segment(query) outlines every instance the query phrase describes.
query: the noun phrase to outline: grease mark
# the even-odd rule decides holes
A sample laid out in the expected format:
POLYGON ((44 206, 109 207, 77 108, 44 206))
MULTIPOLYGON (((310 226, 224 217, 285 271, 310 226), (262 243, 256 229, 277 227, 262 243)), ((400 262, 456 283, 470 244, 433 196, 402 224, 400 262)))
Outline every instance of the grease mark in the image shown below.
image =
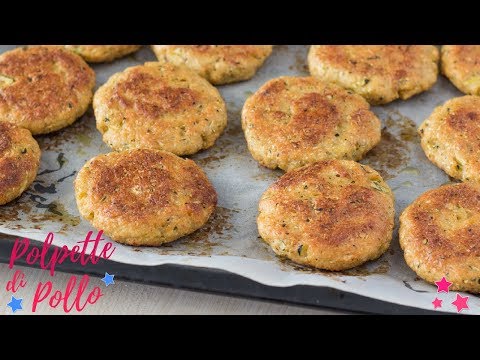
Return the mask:
POLYGON ((95 122, 93 110, 90 106, 85 114, 71 125, 59 131, 49 134, 36 137, 42 151, 60 151, 64 150, 64 145, 67 143, 73 144, 77 143, 90 144, 91 141, 86 138, 95 133, 94 126, 95 122))
POLYGON ((60 183, 69 178, 74 176, 77 172, 76 170, 72 172, 72 173, 57 180, 57 183, 60 183))
POLYGON ((85 146, 90 146, 92 141, 92 138, 85 134, 81 133, 77 134, 76 133, 76 138, 78 142, 85 146))
POLYGON ((56 169, 46 169, 39 173, 38 174, 37 176, 41 176, 42 175, 52 173, 61 170, 63 167, 68 161, 69 160, 65 157, 64 153, 59 153, 56 159, 57 162, 59 167, 56 169))
POLYGON ((300 75, 309 75, 309 71, 307 63, 307 55, 303 52, 297 51, 295 54, 295 60, 294 64, 289 67, 290 70, 296 70, 299 74, 300 75))
POLYGON ((408 162, 409 158, 407 146, 390 132, 384 128, 382 132, 382 135, 380 143, 368 153, 365 159, 361 162, 372 167, 374 169, 380 173, 384 180, 390 179, 396 176, 396 170, 404 165, 408 162))
POLYGON ((412 287, 408 282, 404 280, 403 282, 405 287, 406 287, 410 290, 415 291, 413 292, 424 293, 428 293, 428 291, 422 290, 417 290, 412 287))
POLYGON ((226 129, 216 142, 211 148, 192 156, 193 160, 202 167, 206 167, 212 169, 216 168, 220 165, 220 161, 228 157, 239 156, 250 156, 247 147, 245 140, 241 141, 240 139, 243 139, 243 132, 240 119, 240 109, 234 107, 234 104, 229 104, 228 118, 229 120, 226 129))
POLYGON ((392 191, 395 191, 401 188, 409 187, 413 187, 413 183, 410 181, 405 181, 401 183, 397 186, 393 188, 392 187, 392 191))
POLYGON ((24 229, 28 230, 32 228, 39 230, 47 229, 51 231, 45 222, 61 222, 61 227, 58 232, 64 233, 68 230, 69 226, 75 226, 79 225, 81 221, 80 217, 70 214, 63 205, 55 201, 47 204, 40 202, 47 200, 39 195, 30 194, 26 194, 35 204, 35 208, 45 209, 44 213, 32 212, 32 206, 29 202, 25 202, 27 199, 23 197, 16 201, 4 207, 0 208, 0 224, 7 227, 17 229, 17 230, 24 229), (29 223, 27 227, 21 224, 10 224, 15 221, 21 221, 29 223))
POLYGON ((63 204, 54 201, 47 205, 47 212, 43 215, 42 219, 46 220, 55 221, 59 221, 63 223, 71 226, 75 226, 79 225, 81 220, 79 216, 75 216, 69 213, 66 209, 63 204))
POLYGON ((17 230, 34 228, 41 231, 44 227, 48 228, 44 222, 49 222, 60 223, 61 228, 58 232, 66 232, 70 226, 76 226, 80 224, 81 220, 79 216, 72 215, 66 210, 64 205, 56 201, 49 201, 49 195, 57 194, 57 184, 61 183, 67 179, 75 175, 76 171, 51 182, 51 183, 41 179, 42 175, 52 174, 61 170, 69 161, 61 151, 56 158, 57 168, 51 169, 46 169, 40 172, 30 189, 24 192, 21 197, 10 203, 0 209, 0 223, 7 227, 17 229, 17 230), (21 224, 12 224, 12 222, 21 222, 21 224), (43 211, 39 211, 33 209, 42 209, 43 211))
POLYGON ((407 169, 410 158, 410 145, 419 142, 419 137, 416 130, 416 124, 409 118, 404 116, 397 111, 393 111, 389 113, 388 117, 385 121, 385 126, 382 130, 382 134, 380 143, 368 153, 362 163, 370 166, 379 172, 382 177, 386 180, 391 179, 399 174, 402 169, 407 169))
POLYGON ((185 254, 196 256, 209 256, 213 254, 214 249, 217 245, 226 246, 226 244, 232 237, 236 231, 232 223, 231 219, 234 214, 239 212, 239 210, 221 207, 217 207, 207 223, 200 229, 191 234, 184 237, 174 242, 165 244, 155 249, 156 252, 163 255, 181 254, 185 254))
POLYGON ((419 169, 412 167, 408 166, 400 171, 400 173, 404 174, 413 175, 417 176, 421 174, 420 173, 419 169))
POLYGON ((228 233, 233 229, 233 225, 230 220, 233 213, 237 213, 240 211, 226 208, 222 207, 217 207, 215 211, 205 226, 195 232, 187 237, 188 241, 195 243, 211 243, 210 238, 211 235, 216 235, 217 237, 221 237, 223 241, 232 239, 232 234, 228 233))
POLYGON ((45 193, 52 194, 56 193, 56 188, 55 184, 51 184, 48 186, 44 186, 39 183, 35 183, 37 184, 34 184, 34 190, 40 193, 45 193))
POLYGON ((272 182, 277 180, 285 173, 279 169, 271 170, 272 169, 267 169, 261 166, 262 165, 257 165, 261 168, 262 172, 259 174, 253 177, 254 180, 261 181, 267 181, 272 182))
POLYGON ((399 135, 400 139, 406 142, 416 143, 420 143, 420 139, 419 135, 417 131, 417 127, 414 121, 408 117, 405 116, 398 111, 396 110, 390 112, 385 122, 386 126, 389 128, 394 128, 399 135))
POLYGON ((369 269, 366 264, 355 267, 355 268, 343 271, 342 273, 347 276, 352 276, 361 277, 373 275, 386 274, 390 269, 390 265, 388 261, 386 260, 381 260, 373 269, 369 269))
POLYGON ((323 270, 304 265, 297 264, 286 258, 282 257, 276 257, 280 260, 283 270, 288 271, 293 270, 307 273, 320 274, 346 284, 346 279, 343 277, 356 277, 361 278, 373 275, 380 275, 388 273, 390 266, 389 262, 385 259, 376 262, 364 264, 351 269, 340 271, 333 271, 323 270))

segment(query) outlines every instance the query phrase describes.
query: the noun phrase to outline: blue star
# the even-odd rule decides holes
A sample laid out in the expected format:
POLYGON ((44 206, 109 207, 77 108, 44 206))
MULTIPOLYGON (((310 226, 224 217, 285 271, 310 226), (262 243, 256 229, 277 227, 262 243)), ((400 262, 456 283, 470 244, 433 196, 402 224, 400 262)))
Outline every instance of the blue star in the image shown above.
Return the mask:
POLYGON ((115 275, 111 275, 106 272, 104 278, 101 279, 105 284, 107 287, 112 284, 116 284, 115 283, 113 279, 115 275))
POLYGON ((20 298, 18 299, 13 296, 12 295, 11 300, 7 305, 7 306, 11 307, 13 313, 14 313, 18 310, 23 310, 23 308, 21 304, 23 300, 24 299, 20 298))

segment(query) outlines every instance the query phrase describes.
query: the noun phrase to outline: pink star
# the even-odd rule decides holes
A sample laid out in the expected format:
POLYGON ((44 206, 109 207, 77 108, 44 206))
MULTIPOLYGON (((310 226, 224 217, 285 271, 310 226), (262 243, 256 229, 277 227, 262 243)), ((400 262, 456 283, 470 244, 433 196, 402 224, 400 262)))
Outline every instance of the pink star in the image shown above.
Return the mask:
POLYGON ((456 300, 452 302, 452 306, 453 304, 456 308, 457 306, 457 312, 459 313, 464 309, 469 309, 469 307, 467 303, 469 298, 468 296, 464 297, 463 297, 457 293, 456 296, 456 300))
POLYGON ((441 308, 442 306, 442 302, 443 300, 436 298, 435 299, 432 303, 434 307, 434 309, 441 308))
POLYGON ((434 283, 438 286, 437 293, 444 292, 448 293, 449 292, 449 288, 452 284, 451 282, 447 281, 445 277, 441 277, 443 278, 439 281, 438 281, 434 283))

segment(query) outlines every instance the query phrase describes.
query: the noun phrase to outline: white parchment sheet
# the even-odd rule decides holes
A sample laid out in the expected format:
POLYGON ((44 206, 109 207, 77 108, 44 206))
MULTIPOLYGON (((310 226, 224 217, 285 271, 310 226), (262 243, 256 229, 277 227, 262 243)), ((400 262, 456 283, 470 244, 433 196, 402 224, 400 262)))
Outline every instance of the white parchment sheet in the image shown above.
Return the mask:
MULTIPOLYGON (((378 260, 352 270, 340 273, 323 272, 304 268, 276 257, 271 249, 259 239, 256 227, 257 205, 262 192, 283 173, 269 170, 258 165, 248 152, 240 123, 240 113, 245 99, 269 79, 282 75, 308 75, 306 64, 307 46, 275 46, 272 55, 251 81, 219 87, 228 107, 228 127, 213 148, 192 157, 206 172, 218 192, 219 206, 214 216, 204 229, 180 240, 159 248, 137 248, 116 244, 117 248, 111 260, 124 263, 143 265, 178 264, 223 269, 271 286, 285 287, 301 284, 334 288, 394 303, 432 310, 432 302, 436 296, 443 299, 443 311, 457 311, 450 303, 455 299, 455 294, 436 294, 436 288, 420 280, 406 265, 399 247, 397 229, 390 249, 378 260)), ((73 246, 76 242, 84 239, 88 231, 93 230, 89 223, 81 219, 74 200, 73 180, 77 172, 85 162, 95 155, 109 151, 96 128, 92 109, 71 127, 50 135, 37 137, 43 153, 39 174, 33 185, 18 200, 0 208, 0 232, 43 241, 48 231, 56 234, 54 244, 73 246)), ((432 111, 434 107, 453 97, 461 95, 445 78, 440 77, 436 85, 429 91, 406 101, 399 101, 373 109, 383 122, 382 142, 362 162, 380 171, 395 192, 397 217, 405 207, 423 192, 449 182, 449 177, 428 161, 419 144, 416 128, 432 111)), ((149 48, 145 47, 137 53, 109 64, 94 65, 98 86, 104 83, 110 75, 127 67, 156 59, 149 48)), ((468 314, 480 311, 480 298, 470 294, 468 314)), ((0 46, 1 53, 13 46, 0 46)))

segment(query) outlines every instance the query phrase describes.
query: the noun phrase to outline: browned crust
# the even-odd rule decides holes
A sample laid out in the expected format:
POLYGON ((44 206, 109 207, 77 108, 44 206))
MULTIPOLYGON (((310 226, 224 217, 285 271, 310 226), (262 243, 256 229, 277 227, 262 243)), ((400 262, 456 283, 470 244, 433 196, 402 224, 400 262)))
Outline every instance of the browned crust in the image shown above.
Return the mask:
POLYGON ((175 112, 186 108, 195 106, 196 102, 200 100, 200 94, 193 90, 187 87, 180 88, 170 86, 166 80, 161 86, 154 86, 159 84, 160 79, 149 73, 143 72, 143 67, 136 67, 131 69, 128 77, 123 81, 116 83, 112 92, 112 96, 107 100, 109 105, 113 107, 119 105, 126 109, 133 108, 140 115, 149 118, 157 118, 162 115, 169 112, 175 112))
POLYGON ((115 240, 123 243, 139 245, 155 245, 174 240, 196 230, 206 222, 216 206, 217 198, 216 192, 204 173, 193 161, 180 158, 170 153, 154 150, 139 149, 97 156, 86 164, 81 170, 75 182, 77 201, 81 214, 97 228, 102 229, 115 240))
POLYGON ((326 81, 331 81, 355 91, 366 98, 371 104, 383 104, 399 98, 406 99, 420 92, 430 88, 436 81, 438 70, 438 61, 439 55, 436 47, 429 45, 312 45, 309 56, 309 67, 312 75, 318 76, 326 81))
POLYGON ((271 53, 272 49, 272 45, 152 45, 152 48, 159 60, 179 65, 186 65, 213 84, 218 85, 241 81, 249 79, 254 76, 257 70, 271 53))
POLYGON ((450 290, 462 290, 480 293, 480 186, 472 183, 461 183, 463 184, 448 185, 428 191, 415 200, 402 214, 400 218, 400 244, 405 253, 406 262, 419 276, 431 283, 438 281, 444 276, 453 284, 450 290))
POLYGON ((35 178, 39 167, 40 159, 40 150, 37 143, 28 130, 20 128, 10 123, 0 122, 0 205, 7 203, 18 197, 28 188, 35 178))
POLYGON ((330 160, 315 163, 289 172, 283 176, 264 193, 259 205, 258 229, 263 239, 270 244, 276 253, 299 263, 329 270, 340 270, 353 267, 378 257, 388 248, 392 235, 394 221, 393 194, 377 172, 370 168, 351 161, 337 160, 330 160))
POLYGON ((69 125, 85 112, 91 100, 95 83, 95 75, 82 58, 60 47, 38 47, 18 48, 0 55, 0 76, 10 80, 0 85, 0 121, 7 121, 28 129, 34 134, 41 134, 51 132, 69 125))
POLYGON ((252 60, 253 59, 262 60, 271 53, 271 46, 257 45, 167 45, 171 48, 181 48, 186 50, 194 56, 206 57, 211 58, 220 56, 222 61, 235 66, 252 60))
POLYGON ((421 137, 421 145, 429 159, 451 176, 466 181, 473 181, 480 182, 480 97, 468 95, 448 100, 446 103, 436 108, 430 116, 423 122, 419 128, 419 133, 421 137))
POLYGON ((109 62, 135 52, 141 48, 141 45, 65 45, 66 48, 73 51, 81 56, 88 62, 92 63, 109 62))
POLYGON ((250 151, 253 157, 263 165, 272 168, 278 167, 287 171, 316 161, 336 158, 340 159, 359 160, 380 141, 380 120, 369 110, 369 104, 360 96, 333 84, 327 84, 313 77, 280 77, 269 81, 245 102, 242 114, 242 124, 250 151))
POLYGON ((466 94, 476 95, 480 95, 480 45, 446 45, 442 47, 442 62, 441 64, 442 72, 458 89, 466 94))
POLYGON ((143 65, 131 67, 120 73, 114 75, 95 94, 93 103, 98 129, 103 135, 104 141, 115 150, 123 150, 135 148, 149 148, 169 151, 179 155, 189 155, 210 147, 221 134, 227 123, 226 106, 217 89, 188 68, 154 62, 150 62, 143 65))

